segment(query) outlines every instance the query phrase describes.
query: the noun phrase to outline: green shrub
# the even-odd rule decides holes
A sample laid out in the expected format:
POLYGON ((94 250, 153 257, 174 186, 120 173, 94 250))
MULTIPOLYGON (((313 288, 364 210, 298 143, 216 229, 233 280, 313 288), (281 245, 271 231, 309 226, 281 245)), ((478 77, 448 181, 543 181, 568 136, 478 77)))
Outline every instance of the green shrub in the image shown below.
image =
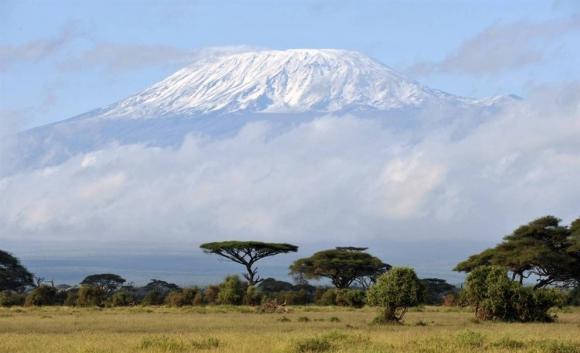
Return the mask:
POLYGON ((165 299, 165 303, 170 306, 180 307, 184 306, 193 305, 196 297, 200 289, 194 288, 185 288, 180 290, 171 292, 167 295, 165 299))
POLYGON ((280 303, 285 303, 288 305, 305 305, 311 303, 312 299, 310 294, 304 289, 301 289, 297 291, 287 291, 275 293, 268 296, 269 299, 276 299, 280 303))
POLYGON ((104 291, 97 287, 89 285, 83 285, 79 288, 78 295, 77 305, 82 307, 86 307, 101 306, 103 305, 105 299, 105 295, 104 291))
POLYGON ((166 296, 165 292, 162 291, 157 289, 152 289, 147 292, 141 301, 141 306, 161 305, 164 303, 166 296))
POLYGON ((580 284, 569 291, 566 299, 566 303, 567 305, 576 306, 580 306, 580 284))
POLYGON ((409 268, 392 268, 390 271, 380 276, 377 281, 367 292, 367 300, 370 305, 382 307, 382 315, 374 321, 378 323, 387 322, 398 322, 402 320, 408 308, 409 307, 418 305, 421 301, 423 287, 419 281, 414 270, 409 268))
POLYGON ((41 285, 35 289, 26 296, 24 306, 38 306, 55 305, 59 304, 59 294, 57 289, 53 287, 41 285))
POLYGON ((336 305, 341 306, 355 307, 359 308, 364 306, 366 301, 366 296, 364 291, 356 289, 340 289, 336 291, 336 297, 335 299, 336 305))
POLYGON ((323 292, 322 293, 317 301, 317 304, 320 305, 327 306, 331 306, 336 305, 337 294, 337 290, 333 288, 329 288, 331 289, 327 289, 323 292))
POLYGON ((245 292, 244 283, 240 280, 238 276, 228 276, 219 286, 218 301, 220 304, 233 305, 238 305, 242 304, 245 292))
POLYGON ((5 307, 20 306, 24 304, 25 300, 25 296, 21 294, 14 291, 9 290, 5 290, 5 291, 0 292, 0 306, 5 307))
POLYGON ((259 292, 255 286, 248 286, 244 297, 244 304, 252 306, 260 305, 260 304, 262 300, 262 296, 259 292))
POLYGON ((77 306, 78 304, 78 297, 79 290, 77 289, 71 289, 67 291, 66 292, 65 298, 63 304, 63 305, 68 306, 77 306))
POLYGON ((220 289, 218 286, 210 285, 203 292, 203 302, 207 304, 217 304, 218 300, 218 297, 220 289))
POLYGON ((485 320, 517 321, 526 322, 538 321, 543 322, 553 321, 553 317, 549 315, 548 310, 553 307, 562 305, 564 298, 561 292, 555 289, 534 289, 510 280, 504 268, 495 266, 482 266, 473 270, 467 277, 465 288, 462 294, 466 302, 475 308, 475 314, 478 319, 485 320))
POLYGON ((111 306, 116 307, 130 306, 135 304, 136 300, 133 294, 127 290, 122 289, 122 290, 115 292, 111 297, 110 302, 111 306))

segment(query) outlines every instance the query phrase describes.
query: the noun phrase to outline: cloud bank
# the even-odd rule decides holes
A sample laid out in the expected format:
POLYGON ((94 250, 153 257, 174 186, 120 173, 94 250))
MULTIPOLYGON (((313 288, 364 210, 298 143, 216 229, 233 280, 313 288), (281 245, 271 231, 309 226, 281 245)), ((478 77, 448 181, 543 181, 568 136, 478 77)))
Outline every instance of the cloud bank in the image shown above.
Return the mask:
POLYGON ((485 241, 493 243, 518 225, 545 214, 554 214, 568 220, 579 215, 580 141, 580 83, 572 82, 556 87, 537 87, 526 100, 492 117, 460 138, 454 129, 439 128, 412 139, 383 127, 376 122, 351 116, 343 117, 324 116, 281 132, 274 132, 267 122, 249 123, 234 136, 219 139, 190 135, 179 148, 163 148, 138 145, 117 146, 74 157, 60 165, 10 176, 0 180, 0 233, 3 240, 18 243, 59 241, 67 245, 109 243, 111 247, 122 242, 130 244, 174 244, 177 249, 185 243, 234 238, 289 241, 301 244, 386 244, 398 240, 485 241))

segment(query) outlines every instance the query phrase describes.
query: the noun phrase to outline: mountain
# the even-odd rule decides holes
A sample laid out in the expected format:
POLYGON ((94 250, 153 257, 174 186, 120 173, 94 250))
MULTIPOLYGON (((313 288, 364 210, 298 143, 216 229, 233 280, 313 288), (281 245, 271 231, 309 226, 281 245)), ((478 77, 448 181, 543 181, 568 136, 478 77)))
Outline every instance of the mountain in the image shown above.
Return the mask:
POLYGON ((186 134, 193 132, 218 137, 234 133, 248 122, 267 120, 280 130, 326 114, 339 115, 350 114, 362 118, 376 119, 386 126, 397 129, 411 129, 416 132, 442 124, 455 124, 464 129, 479 123, 489 113, 515 100, 507 95, 480 100, 457 96, 423 86, 388 67, 358 52, 332 49, 294 49, 289 50, 266 50, 214 56, 195 62, 139 93, 106 107, 97 109, 70 119, 26 131, 18 135, 19 161, 12 169, 33 168, 59 163, 77 154, 99 149, 111 144, 179 145, 186 134))
POLYGON ((107 108, 99 113, 99 117, 126 118, 148 118, 177 115, 189 116, 212 113, 227 114, 245 112, 276 113, 327 112, 358 110, 386 110, 419 105, 440 100, 465 100, 434 90, 429 89, 405 78, 391 69, 357 52, 338 50, 307 50, 262 51, 228 55, 200 62, 180 70, 166 79, 139 93, 107 108))

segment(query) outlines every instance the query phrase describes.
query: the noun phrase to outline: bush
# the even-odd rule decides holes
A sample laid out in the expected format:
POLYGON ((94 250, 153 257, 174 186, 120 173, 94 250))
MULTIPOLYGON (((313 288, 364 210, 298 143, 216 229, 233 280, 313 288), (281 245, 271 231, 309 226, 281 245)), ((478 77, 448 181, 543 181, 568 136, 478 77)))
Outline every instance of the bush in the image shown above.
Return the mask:
POLYGON ((361 290, 355 289, 341 289, 336 291, 336 305, 341 306, 355 307, 358 308, 365 306, 366 297, 365 292, 361 290))
POLYGON ((523 286, 519 283, 509 280, 505 268, 494 266, 482 266, 473 270, 467 278, 463 294, 466 302, 475 308, 475 314, 478 319, 485 320, 517 321, 526 322, 536 321, 547 322, 554 320, 547 312, 552 307, 562 305, 564 297, 557 289, 535 289, 523 286))
POLYGON ((319 298, 316 303, 319 305, 328 306, 336 305, 337 291, 336 289, 332 288, 322 291, 318 292, 317 294, 319 294, 319 298))
POLYGON ((568 305, 576 306, 580 306, 580 285, 578 285, 569 291, 567 296, 566 303, 568 305))
POLYGON ((379 306, 383 308, 382 315, 375 320, 379 323, 386 322, 398 322, 402 320, 406 312, 408 307, 415 306, 421 302, 423 288, 416 275, 415 270, 408 268, 392 268, 390 271, 380 276, 377 281, 367 292, 367 300, 370 305, 379 306))
POLYGON ((0 306, 5 307, 19 306, 24 304, 25 300, 25 296, 21 294, 14 291, 9 290, 5 290, 5 291, 0 292, 0 306))
POLYGON ((59 294, 57 289, 53 287, 41 285, 35 289, 26 296, 24 306, 38 306, 55 305, 59 304, 59 294))
POLYGON ((292 291, 280 292, 277 296, 278 302, 282 303, 286 303, 288 305, 304 305, 308 304, 312 302, 312 297, 305 289, 301 289, 297 291, 292 291))
POLYGON ((65 299, 63 305, 68 306, 76 306, 78 305, 78 301, 79 295, 78 296, 79 290, 77 289, 71 289, 67 291, 66 292, 65 299))
POLYGON ((233 305, 238 305, 242 304, 245 292, 244 283, 240 280, 238 276, 228 276, 219 286, 218 301, 220 304, 233 305))
POLYGON ((193 305, 198 306, 203 305, 204 303, 203 295, 201 290, 198 290, 193 300, 193 305))
POLYGON ((146 306, 157 305, 161 305, 165 302, 166 295, 163 291, 156 289, 152 289, 154 290, 149 290, 145 295, 141 301, 141 305, 146 306))
POLYGON ((83 285, 79 288, 78 295, 77 305, 83 307, 102 306, 105 299, 105 294, 103 290, 97 287, 89 285, 83 285))
POLYGON ((203 302, 207 304, 217 304, 218 300, 218 297, 220 289, 218 286, 210 285, 203 292, 203 302))
POLYGON ((173 291, 168 294, 165 299, 165 303, 170 306, 180 307, 189 305, 193 305, 196 297, 199 291, 197 288, 187 288, 177 291, 173 291))
POLYGON ((260 304, 262 299, 262 295, 260 294, 255 286, 248 286, 244 297, 244 304, 248 305, 255 306, 260 304))
POLYGON ((460 301, 459 295, 456 293, 455 293, 451 292, 453 293, 448 293, 443 296, 443 299, 441 305, 444 306, 455 306, 459 305, 460 301))
POLYGON ((111 306, 115 307, 130 306, 135 305, 136 300, 133 294, 127 290, 123 289, 114 293, 111 297, 110 302, 111 306))

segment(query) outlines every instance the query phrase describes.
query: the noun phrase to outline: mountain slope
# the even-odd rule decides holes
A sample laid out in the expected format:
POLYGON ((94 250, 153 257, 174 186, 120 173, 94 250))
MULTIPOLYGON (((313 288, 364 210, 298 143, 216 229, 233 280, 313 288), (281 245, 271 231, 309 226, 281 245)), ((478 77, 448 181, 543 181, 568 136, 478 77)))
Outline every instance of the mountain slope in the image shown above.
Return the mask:
POLYGON ((485 120, 487 115, 515 99, 501 96, 478 100, 456 96, 423 86, 362 54, 350 51, 327 49, 296 49, 280 51, 271 50, 222 55, 200 60, 137 94, 106 107, 97 109, 67 120, 26 131, 18 135, 16 163, 5 169, 12 173, 23 168, 30 169, 59 163, 75 155, 101 149, 109 145, 140 144, 160 146, 178 146, 187 134, 194 132, 214 138, 235 133, 247 123, 266 120, 277 132, 327 114, 339 115, 350 114, 360 118, 374 119, 387 128, 403 129, 416 135, 442 125, 453 125, 461 133, 485 120))
POLYGON ((358 110, 387 110, 413 106, 440 101, 471 102, 466 99, 457 97, 424 87, 415 82, 405 78, 391 69, 358 52, 327 49, 296 49, 281 51, 261 51, 227 55, 202 61, 183 69, 140 93, 111 106, 99 115, 103 117, 116 117, 135 118, 216 113, 223 114, 245 112, 278 113, 331 112, 358 110))

